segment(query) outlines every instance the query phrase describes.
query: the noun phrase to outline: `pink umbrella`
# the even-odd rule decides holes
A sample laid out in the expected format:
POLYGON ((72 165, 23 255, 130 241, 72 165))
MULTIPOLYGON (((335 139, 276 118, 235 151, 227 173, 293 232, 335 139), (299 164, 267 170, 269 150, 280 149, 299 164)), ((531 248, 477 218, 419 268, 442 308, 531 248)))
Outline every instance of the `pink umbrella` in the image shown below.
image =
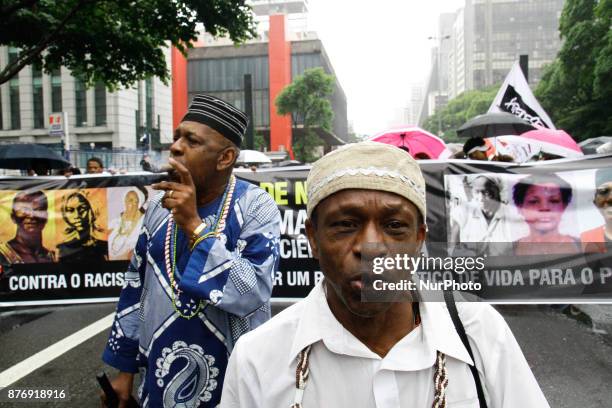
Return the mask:
POLYGON ((568 133, 562 130, 554 130, 543 128, 539 128, 521 134, 519 137, 529 139, 529 141, 537 141, 537 143, 541 148, 542 152, 553 154, 563 157, 572 157, 583 156, 583 153, 580 147, 568 133))
POLYGON ((404 128, 389 130, 373 136, 370 140, 392 145, 404 149, 415 158, 420 159, 442 159, 450 157, 452 153, 446 146, 443 140, 432 134, 418 127, 408 127, 404 128))

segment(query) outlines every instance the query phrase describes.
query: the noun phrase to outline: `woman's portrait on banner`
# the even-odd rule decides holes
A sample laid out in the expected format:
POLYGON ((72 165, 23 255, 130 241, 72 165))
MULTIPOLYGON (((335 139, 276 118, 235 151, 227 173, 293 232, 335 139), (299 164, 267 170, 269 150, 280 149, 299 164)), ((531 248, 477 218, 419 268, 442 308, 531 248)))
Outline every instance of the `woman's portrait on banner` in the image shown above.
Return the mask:
POLYGON ((109 229, 108 250, 109 248, 109 260, 129 260, 132 254, 140 233, 145 209, 145 205, 148 194, 146 188, 126 187, 128 188, 119 187, 107 189, 108 206, 109 229))
POLYGON ((60 190, 56 193, 60 195, 56 201, 60 208, 61 218, 58 222, 58 232, 62 238, 57 246, 59 262, 92 262, 108 260, 107 225, 107 202, 105 189, 83 189, 81 190, 60 190))
POLYGON ((533 175, 523 178, 513 186, 512 197, 515 205, 529 229, 529 233, 513 242, 514 254, 521 255, 562 254, 577 253, 581 251, 579 239, 575 236, 560 231, 560 224, 573 198, 573 188, 567 181, 555 174, 546 174, 544 175, 533 175))

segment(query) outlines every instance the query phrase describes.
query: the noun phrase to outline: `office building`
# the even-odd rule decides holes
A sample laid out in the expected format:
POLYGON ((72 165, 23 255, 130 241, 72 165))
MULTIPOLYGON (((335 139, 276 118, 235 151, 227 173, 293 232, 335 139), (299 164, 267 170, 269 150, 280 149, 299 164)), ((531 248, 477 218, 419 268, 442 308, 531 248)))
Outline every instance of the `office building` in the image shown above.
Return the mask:
POLYGON ((558 26, 563 6, 564 0, 466 0, 464 6, 455 12, 452 19, 448 20, 448 14, 441 14, 439 24, 438 39, 431 57, 431 70, 427 86, 427 97, 421 110, 420 124, 435 111, 436 96, 440 97, 436 104, 441 106, 465 91, 501 84, 515 61, 522 55, 528 55, 529 59, 528 70, 530 86, 535 87, 541 78, 546 65, 553 61, 561 46, 558 26), (437 75, 441 78, 440 92, 437 92, 437 75))
MULTIPOLYGON (((14 78, 0 86, 0 143, 10 143, 29 142, 57 146, 61 144, 60 136, 49 136, 49 117, 51 113, 66 112, 68 121, 69 143, 72 150, 99 148, 114 149, 133 149, 144 146, 151 137, 151 143, 157 146, 171 141, 172 133, 171 99, 172 93, 169 87, 156 78, 138 82, 134 87, 110 93, 103 84, 97 84, 89 88, 80 80, 72 76, 68 69, 63 67, 48 74, 36 66, 26 66, 14 78)), ((6 66, 9 61, 17 55, 18 49, 2 46, 0 50, 0 67, 6 66)), ((170 49, 165 52, 169 61, 170 49)))
POLYGON ((440 15, 438 22, 438 29, 435 36, 429 38, 435 44, 431 51, 431 69, 425 84, 421 108, 419 111, 418 123, 422 123, 427 117, 433 114, 439 109, 445 106, 448 101, 449 93, 449 77, 448 73, 451 65, 450 58, 452 54, 452 27, 457 14, 454 13, 444 13, 440 15))
POLYGON ((174 122, 179 121, 189 101, 196 93, 208 93, 227 101, 242 109, 245 107, 244 92, 244 75, 250 73, 252 81, 254 131, 269 140, 271 151, 291 151, 292 135, 299 135, 303 130, 301 123, 293 124, 290 117, 277 114, 274 104, 275 99, 285 86, 289 85, 295 77, 310 68, 322 67, 325 72, 336 77, 334 93, 331 100, 334 113, 333 127, 331 133, 317 128, 317 133, 328 147, 344 143, 348 136, 347 106, 346 97, 323 45, 314 32, 309 31, 307 20, 307 1, 253 1, 252 5, 258 25, 258 37, 240 46, 236 46, 227 39, 214 39, 208 35, 203 35, 196 47, 189 50, 187 61, 182 60, 180 55, 173 54, 174 91, 174 122))
POLYGON ((450 99, 469 89, 480 89, 501 83, 514 63, 522 55, 529 55, 529 83, 535 85, 540 81, 545 66, 554 60, 561 46, 561 41, 558 30, 559 20, 563 7, 564 0, 466 0, 465 7, 458 12, 453 26, 452 66, 448 73, 449 81, 452 85, 449 89, 450 99))

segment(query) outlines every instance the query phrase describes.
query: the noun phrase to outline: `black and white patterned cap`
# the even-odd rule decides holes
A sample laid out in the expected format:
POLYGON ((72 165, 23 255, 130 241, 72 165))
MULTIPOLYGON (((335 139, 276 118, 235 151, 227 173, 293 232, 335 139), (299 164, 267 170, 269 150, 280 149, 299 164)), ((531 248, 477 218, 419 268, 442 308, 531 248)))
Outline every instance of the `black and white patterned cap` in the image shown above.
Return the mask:
POLYGON ((185 116, 183 117, 182 121, 192 121, 204 124, 215 130, 238 146, 239 148, 248 124, 248 119, 246 114, 228 103, 218 98, 208 95, 201 94, 195 96, 192 101, 185 116))

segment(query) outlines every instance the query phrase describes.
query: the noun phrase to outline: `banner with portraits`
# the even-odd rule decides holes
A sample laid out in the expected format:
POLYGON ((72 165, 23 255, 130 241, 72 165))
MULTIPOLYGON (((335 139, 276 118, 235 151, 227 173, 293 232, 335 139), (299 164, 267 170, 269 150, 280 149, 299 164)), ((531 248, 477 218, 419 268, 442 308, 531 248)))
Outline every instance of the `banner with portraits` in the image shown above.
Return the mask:
MULTIPOLYGON (((479 283, 481 288, 472 292, 475 298, 495 302, 612 302, 612 264, 609 250, 612 233, 612 155, 518 165, 505 163, 465 161, 420 161, 427 185, 428 235, 425 250, 428 256, 463 258, 482 257, 485 267, 469 270, 431 270, 423 267, 418 276, 423 279, 479 283)), ((148 187, 160 177, 154 174, 139 173, 130 175, 98 176, 0 178, 0 307, 23 305, 115 301, 123 284, 123 276, 140 231, 149 198, 158 193, 148 187)), ((279 301, 292 301, 304 297, 323 276, 306 237, 306 178, 309 166, 235 171, 238 177, 258 185, 271 195, 281 210, 281 262, 275 274, 273 298, 279 301)))

